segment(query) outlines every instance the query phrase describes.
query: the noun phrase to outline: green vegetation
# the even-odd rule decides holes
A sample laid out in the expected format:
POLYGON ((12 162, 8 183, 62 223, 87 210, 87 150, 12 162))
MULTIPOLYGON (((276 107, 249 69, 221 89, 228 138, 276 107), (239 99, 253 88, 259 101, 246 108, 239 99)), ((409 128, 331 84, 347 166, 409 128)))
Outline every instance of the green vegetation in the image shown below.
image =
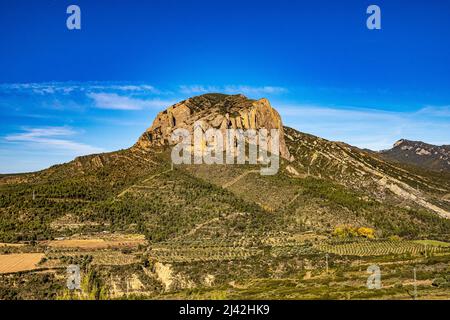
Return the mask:
POLYGON ((434 235, 439 234, 445 236, 450 228, 450 220, 441 218, 434 214, 421 209, 406 209, 396 206, 372 200, 365 200, 363 194, 349 190, 340 185, 331 183, 329 181, 312 178, 302 180, 301 184, 303 188, 302 193, 305 196, 320 199, 336 213, 340 211, 347 214, 350 212, 353 217, 353 222, 361 221, 374 226, 376 231, 381 232, 380 236, 385 237, 396 235, 407 238, 413 238, 418 237, 424 234, 430 234, 434 235))
MULTIPOLYGON (((0 242, 14 243, 19 242, 26 245, 1 247, 1 254, 33 252, 46 253, 39 265, 40 272, 32 271, 0 275, 0 299, 107 299, 111 298, 266 299, 334 299, 411 298, 411 280, 413 267, 418 269, 419 295, 433 298, 448 297, 448 278, 450 222, 410 201, 399 199, 377 181, 382 175, 392 175, 408 185, 419 186, 430 203, 441 197, 449 185, 433 175, 417 177, 420 172, 404 172, 376 158, 345 146, 287 130, 289 147, 295 159, 291 162, 282 159, 279 175, 264 177, 257 172, 258 166, 175 166, 172 171, 168 149, 158 148, 151 152, 131 149, 108 154, 81 157, 72 162, 33 174, 0 176, 0 242), (148 242, 133 246, 92 248, 52 247, 45 240, 81 235, 83 239, 102 239, 101 235, 132 234, 144 235, 148 242), (70 264, 79 264, 83 273, 81 292, 70 292, 65 289, 65 267, 70 264), (383 290, 373 291, 366 289, 367 266, 379 263, 383 273, 383 290), (287 166, 295 167, 295 171, 285 170, 287 166), (374 169, 381 175, 369 175, 374 169)), ((221 107, 224 112, 234 107, 225 102, 221 107)), ((211 99, 223 99, 212 94, 211 99)))
POLYGON ((361 237, 369 239, 374 239, 375 237, 375 232, 372 228, 358 227, 360 228, 349 226, 339 226, 338 228, 337 226, 333 232, 333 235, 343 239, 361 237))
POLYGON ((394 254, 394 255, 409 254, 416 255, 420 254, 425 256, 431 254, 444 251, 444 248, 439 246, 428 246, 412 241, 361 241, 359 242, 354 242, 339 244, 327 244, 319 245, 318 248, 323 251, 333 253, 339 255, 362 256, 382 256, 394 254))
POLYGON ((0 300, 21 300, 44 299, 56 299, 58 293, 63 290, 64 286, 54 275, 48 273, 34 274, 20 273, 22 274, 8 275, 0 275, 0 300))

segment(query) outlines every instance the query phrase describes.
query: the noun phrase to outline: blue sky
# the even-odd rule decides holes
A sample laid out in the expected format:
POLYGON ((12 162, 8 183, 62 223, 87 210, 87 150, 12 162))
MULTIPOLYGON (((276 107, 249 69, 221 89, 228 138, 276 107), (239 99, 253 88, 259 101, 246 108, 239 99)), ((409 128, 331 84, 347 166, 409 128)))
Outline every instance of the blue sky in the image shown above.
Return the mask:
POLYGON ((375 150, 387 148, 400 138, 415 139, 437 144, 450 144, 450 2, 417 0, 364 1, 360 0, 332 1, 192 0, 128 1, 56 0, 0 1, 0 114, 2 121, 0 129, 0 173, 33 171, 70 160, 79 155, 130 147, 152 121, 157 112, 174 103, 190 96, 209 92, 242 93, 252 98, 267 97, 283 116, 284 123, 301 131, 375 150), (71 4, 80 5, 82 15, 82 29, 70 31, 66 27, 66 8, 71 4), (366 25, 366 9, 371 3, 381 7, 382 30, 367 30, 366 25))

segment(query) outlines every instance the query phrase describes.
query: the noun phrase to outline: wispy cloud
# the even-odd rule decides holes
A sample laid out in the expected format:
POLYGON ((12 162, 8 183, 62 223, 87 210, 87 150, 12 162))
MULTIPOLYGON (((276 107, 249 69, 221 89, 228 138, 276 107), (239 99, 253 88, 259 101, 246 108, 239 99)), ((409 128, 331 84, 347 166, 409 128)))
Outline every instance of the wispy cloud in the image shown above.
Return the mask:
POLYGON ((157 94, 159 94, 162 92, 161 91, 150 85, 114 85, 116 86, 110 86, 110 88, 114 90, 126 91, 137 92, 141 91, 145 91, 157 94))
POLYGON ((224 88, 224 92, 229 93, 235 93, 233 94, 241 93, 251 95, 272 94, 281 94, 289 92, 286 88, 273 86, 254 87, 248 86, 225 86, 224 88))
MULTIPOLYGON (((450 144, 450 106, 447 102, 440 106, 430 104, 418 109, 402 112, 402 108, 391 107, 389 111, 377 109, 375 106, 359 107, 332 105, 327 103, 309 104, 296 103, 295 97, 302 96, 298 91, 294 92, 280 86, 223 85, 219 86, 201 85, 183 85, 170 90, 166 88, 159 89, 150 84, 122 82, 94 82, 56 82, 40 83, 0 84, 0 106, 6 116, 15 115, 25 120, 20 125, 28 125, 32 128, 19 133, 10 132, 11 129, 4 130, 9 142, 33 143, 41 146, 45 144, 54 148, 96 152, 100 149, 74 141, 75 132, 65 127, 57 127, 35 128, 46 124, 43 119, 53 117, 53 123, 68 124, 75 127, 86 128, 85 120, 89 119, 92 128, 103 126, 107 123, 114 126, 125 124, 136 127, 142 120, 142 128, 146 127, 144 119, 148 116, 150 120, 159 110, 164 109, 188 96, 214 92, 233 94, 241 93, 252 98, 269 97, 273 106, 281 113, 284 123, 301 131, 311 133, 332 140, 343 141, 362 148, 370 148, 376 150, 388 148, 397 140, 403 138, 414 140, 420 140, 435 144, 450 144), (129 118, 118 117, 118 113, 113 112, 107 113, 100 109, 132 111, 129 118), (294 102, 288 105, 275 103, 280 96, 294 102), (95 120, 108 114, 109 122, 95 120), (78 119, 83 119, 82 123, 77 123, 78 119), (35 118, 31 119, 35 112, 35 118)), ((330 90, 319 91, 319 96, 326 96, 330 94, 330 90)), ((360 91, 359 95, 366 94, 360 91)))
POLYGON ((276 106, 284 120, 284 124, 299 130, 332 140, 342 141, 363 148, 368 148, 374 150, 380 150, 390 148, 395 141, 404 138, 414 140, 419 140, 434 144, 448 144, 450 140, 450 122, 441 120, 443 116, 448 115, 446 107, 426 107, 416 111, 394 112, 369 108, 344 107, 340 106, 307 105, 297 104, 299 105, 276 106))
POLYGON ((158 99, 145 99, 133 98, 126 96, 122 96, 115 93, 90 93, 86 96, 94 100, 95 107, 102 109, 121 110, 140 110, 150 108, 158 108, 156 109, 164 108, 169 106, 174 103, 171 101, 165 101, 158 99))
POLYGON ((184 94, 202 94, 214 92, 218 93, 235 94, 241 94, 255 96, 253 95, 276 94, 281 94, 289 92, 286 88, 274 86, 269 86, 255 87, 243 85, 212 86, 194 85, 181 85, 180 88, 180 92, 184 94))
POLYGON ((169 90, 161 90, 149 84, 138 84, 122 82, 100 82, 92 81, 90 82, 53 82, 31 83, 12 83, 0 84, 0 92, 9 93, 36 95, 46 96, 46 95, 101 94, 106 93, 137 97, 144 95, 149 96, 173 96, 179 93, 192 95, 195 94, 201 94, 215 92, 230 94, 242 94, 251 96, 272 95, 284 94, 289 92, 287 88, 276 86, 259 86, 237 85, 214 86, 206 85, 184 85, 180 86, 178 92, 173 92, 169 90))
POLYGON ((45 150, 52 149, 73 152, 77 155, 82 155, 94 153, 104 152, 104 150, 90 145, 74 141, 66 138, 76 134, 76 131, 68 127, 45 127, 41 128, 24 128, 22 132, 8 135, 3 139, 8 142, 24 143, 33 147, 45 150))
POLYGON ((417 114, 421 115, 431 115, 439 117, 450 117, 450 105, 446 106, 426 106, 418 111, 417 114))
POLYGON ((53 82, 31 83, 12 83, 0 84, 0 91, 7 92, 23 93, 44 95, 61 94, 69 94, 77 92, 87 93, 98 92, 117 92, 137 94, 154 94, 156 95, 165 93, 149 84, 133 84, 117 82, 97 82, 93 81, 91 82, 53 82))
POLYGON ((375 109, 351 107, 341 107, 298 104, 300 105, 282 106, 277 109, 286 116, 302 116, 306 115, 310 117, 323 117, 327 118, 355 120, 362 119, 378 119, 382 120, 397 119, 401 116, 401 113, 375 109))

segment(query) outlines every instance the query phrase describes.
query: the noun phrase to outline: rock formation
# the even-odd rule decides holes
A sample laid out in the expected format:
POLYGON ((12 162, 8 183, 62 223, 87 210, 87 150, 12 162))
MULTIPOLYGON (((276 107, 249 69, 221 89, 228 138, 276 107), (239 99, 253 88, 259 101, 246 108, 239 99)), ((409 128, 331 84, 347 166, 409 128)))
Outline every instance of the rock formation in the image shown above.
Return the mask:
POLYGON ((429 144, 419 141, 411 141, 403 139, 395 143, 392 149, 381 151, 380 154, 386 159, 417 166, 427 169, 437 171, 450 171, 450 146, 447 145, 439 146, 429 144))
POLYGON ((210 128, 220 129, 224 131, 227 129, 252 129, 256 130, 263 129, 267 129, 270 134, 270 129, 278 129, 280 138, 280 156, 286 159, 290 159, 290 155, 285 143, 283 125, 280 116, 267 99, 253 100, 249 99, 242 95, 207 94, 194 97, 178 103, 159 113, 151 126, 139 139, 134 147, 139 148, 148 149, 153 146, 172 145, 171 133, 176 129, 183 128, 192 133, 194 129, 194 123, 200 122, 204 131, 210 128))

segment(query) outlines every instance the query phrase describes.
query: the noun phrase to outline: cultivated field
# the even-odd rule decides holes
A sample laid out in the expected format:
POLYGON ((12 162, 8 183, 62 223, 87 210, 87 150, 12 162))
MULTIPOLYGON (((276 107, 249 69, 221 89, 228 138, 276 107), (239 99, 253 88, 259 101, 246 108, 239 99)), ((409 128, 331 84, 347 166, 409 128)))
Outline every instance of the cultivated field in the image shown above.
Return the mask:
POLYGON ((45 246, 46 245, 51 248, 55 248, 70 249, 75 248, 89 250, 93 250, 113 248, 125 248, 123 247, 134 248, 140 245, 145 245, 146 241, 144 237, 139 235, 112 235, 107 237, 89 238, 71 238, 67 239, 55 240, 45 242, 45 246))
POLYGON ((35 270, 37 265, 45 255, 42 253, 22 253, 20 254, 16 254, 0 255, 0 273, 10 273, 24 271, 35 270))
POLYGON ((13 247, 11 248, 19 247, 23 247, 24 245, 25 244, 15 243, 0 243, 0 247, 13 247))
POLYGON ((84 251, 81 253, 78 251, 70 251, 64 252, 48 253, 46 257, 47 261, 42 265, 49 268, 65 267, 69 264, 79 264, 83 259, 90 257, 90 263, 93 265, 127 265, 132 264, 138 262, 134 254, 125 254, 119 251, 113 250, 95 250, 91 251, 84 251))
POLYGON ((421 254, 426 255, 430 253, 435 253, 445 251, 446 247, 411 241, 365 241, 363 242, 355 242, 340 244, 326 244, 317 246, 317 249, 322 251, 345 256, 378 256, 389 255, 410 254, 414 255, 421 254))
POLYGON ((207 261, 221 261, 244 260, 260 252, 255 248, 244 248, 236 247, 238 248, 220 246, 214 247, 211 246, 202 248, 198 247, 167 247, 159 246, 153 248, 149 257, 161 262, 184 262, 207 261))

